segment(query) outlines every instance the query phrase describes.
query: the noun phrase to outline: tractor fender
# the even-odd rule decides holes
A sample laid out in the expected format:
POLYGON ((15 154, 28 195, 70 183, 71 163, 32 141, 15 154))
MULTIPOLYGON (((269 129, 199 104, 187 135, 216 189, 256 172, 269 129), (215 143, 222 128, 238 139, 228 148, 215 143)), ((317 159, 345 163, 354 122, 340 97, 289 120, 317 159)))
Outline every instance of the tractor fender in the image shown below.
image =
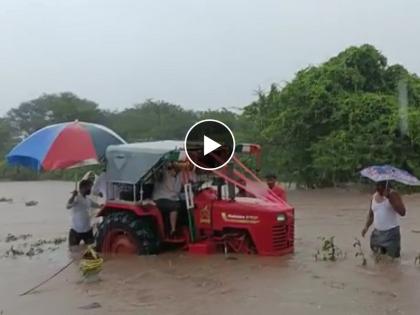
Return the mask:
POLYGON ((119 212, 129 212, 134 214, 139 217, 144 217, 151 218, 157 229, 158 235, 163 239, 165 234, 164 230, 164 226, 163 219, 161 213, 158 208, 154 205, 142 205, 130 203, 107 202, 97 215, 97 217, 104 217, 112 213, 119 212))

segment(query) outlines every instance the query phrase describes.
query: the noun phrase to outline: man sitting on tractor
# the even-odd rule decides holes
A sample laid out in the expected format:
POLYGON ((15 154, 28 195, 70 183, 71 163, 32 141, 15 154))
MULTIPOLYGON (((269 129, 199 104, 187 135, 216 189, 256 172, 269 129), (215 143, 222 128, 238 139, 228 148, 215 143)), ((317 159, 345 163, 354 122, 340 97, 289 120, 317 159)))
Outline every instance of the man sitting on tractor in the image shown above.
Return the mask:
POLYGON ((182 186, 181 178, 175 165, 170 162, 163 171, 161 178, 159 178, 154 182, 153 199, 157 206, 162 213, 165 220, 169 216, 169 220, 170 230, 169 235, 171 238, 175 237, 176 232, 177 220, 178 213, 180 209, 180 200, 179 198, 182 186))

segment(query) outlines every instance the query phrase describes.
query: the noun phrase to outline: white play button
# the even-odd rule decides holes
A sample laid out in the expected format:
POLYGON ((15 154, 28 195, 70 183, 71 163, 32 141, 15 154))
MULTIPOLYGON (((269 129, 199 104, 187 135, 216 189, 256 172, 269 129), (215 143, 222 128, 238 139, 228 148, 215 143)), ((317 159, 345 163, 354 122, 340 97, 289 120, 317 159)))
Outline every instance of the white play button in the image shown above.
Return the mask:
POLYGON ((221 144, 204 135, 204 156, 212 152, 222 146, 221 145, 221 144))
POLYGON ((185 152, 190 162, 199 169, 211 171, 223 168, 231 159, 234 155, 236 146, 234 136, 228 126, 222 122, 211 119, 205 119, 194 124, 188 131, 185 137, 184 144, 185 152))

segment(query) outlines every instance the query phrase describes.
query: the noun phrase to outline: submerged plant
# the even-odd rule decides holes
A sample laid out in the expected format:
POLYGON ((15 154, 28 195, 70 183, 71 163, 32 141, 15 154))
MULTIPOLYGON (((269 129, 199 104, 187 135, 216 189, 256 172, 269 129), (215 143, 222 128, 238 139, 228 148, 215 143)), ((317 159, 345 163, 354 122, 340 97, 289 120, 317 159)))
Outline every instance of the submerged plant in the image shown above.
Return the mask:
POLYGON ((367 260, 362 247, 360 240, 357 238, 355 238, 355 240, 353 244, 353 246, 356 250, 355 257, 360 257, 361 259, 361 264, 362 266, 366 266, 367 264, 367 260))
POLYGON ((26 234, 16 235, 9 233, 6 237, 5 241, 6 243, 13 242, 20 240, 25 240, 33 236, 31 235, 33 234, 26 234))
POLYGON ((339 258, 344 258, 345 256, 340 248, 337 247, 334 242, 334 236, 330 236, 332 237, 320 237, 321 243, 321 248, 317 250, 316 254, 314 256, 316 261, 320 260, 325 261, 335 261, 339 258))
POLYGON ((4 256, 7 257, 13 257, 20 256, 24 255, 24 252, 18 249, 15 249, 12 245, 9 250, 7 250, 4 256))
POLYGON ((39 254, 43 253, 45 251, 41 248, 37 247, 38 248, 32 247, 25 253, 26 256, 31 257, 32 257, 39 254))
POLYGON ((43 245, 50 244, 59 245, 67 240, 67 238, 65 237, 57 237, 57 238, 49 240, 41 239, 31 244, 32 247, 38 247, 43 245))
MULTIPOLYGON (((26 255, 27 257, 31 257, 42 254, 46 251, 51 252, 55 251, 60 248, 60 244, 64 243, 68 239, 65 237, 58 237, 51 240, 40 239, 30 244, 26 242, 21 244, 17 244, 19 248, 12 246, 8 249, 2 257, 14 257, 26 255)), ((30 234, 14 235, 9 233, 6 238, 5 242, 15 242, 19 240, 25 240, 33 236, 30 234)))
POLYGON ((25 202, 25 205, 28 207, 32 207, 38 205, 38 201, 31 200, 33 201, 29 201, 25 202))
POLYGON ((420 265, 420 252, 415 258, 414 264, 417 265, 417 264, 420 265))

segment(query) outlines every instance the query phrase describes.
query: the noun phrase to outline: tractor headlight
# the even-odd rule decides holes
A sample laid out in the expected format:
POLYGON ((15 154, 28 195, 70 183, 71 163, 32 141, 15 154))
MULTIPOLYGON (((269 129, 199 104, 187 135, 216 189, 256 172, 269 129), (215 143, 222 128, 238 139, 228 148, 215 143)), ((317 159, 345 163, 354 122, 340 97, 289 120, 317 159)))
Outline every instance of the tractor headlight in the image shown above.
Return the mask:
POLYGON ((276 218, 277 222, 282 222, 286 221, 286 215, 284 214, 278 214, 276 218))

